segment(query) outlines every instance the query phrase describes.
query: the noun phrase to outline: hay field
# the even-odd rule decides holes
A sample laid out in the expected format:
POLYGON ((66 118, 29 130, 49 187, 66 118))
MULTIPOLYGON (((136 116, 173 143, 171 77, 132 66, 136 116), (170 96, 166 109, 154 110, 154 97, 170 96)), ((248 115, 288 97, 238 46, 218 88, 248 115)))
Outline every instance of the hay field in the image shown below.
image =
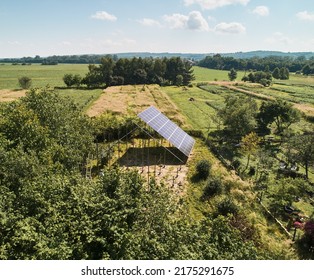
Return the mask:
POLYGON ((8 102, 13 101, 21 97, 25 96, 26 90, 0 90, 0 102, 8 102))
POLYGON ((133 114, 137 114, 152 105, 165 114, 179 125, 184 125, 188 122, 186 120, 179 111, 178 107, 172 102, 168 96, 159 85, 126 85, 124 86, 112 86, 105 89, 101 95, 90 107, 86 112, 89 117, 94 117, 108 111, 119 114, 123 114, 128 113, 133 114))

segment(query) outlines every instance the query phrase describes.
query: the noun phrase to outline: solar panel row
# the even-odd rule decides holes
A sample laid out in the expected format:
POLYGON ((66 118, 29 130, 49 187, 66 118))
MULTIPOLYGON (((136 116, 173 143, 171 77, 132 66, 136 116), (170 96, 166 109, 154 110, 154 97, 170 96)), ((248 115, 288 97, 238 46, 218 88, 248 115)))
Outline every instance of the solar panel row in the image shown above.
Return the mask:
POLYGON ((174 123, 153 106, 152 106, 137 115, 140 118, 157 132, 166 139, 188 157, 194 145, 195 140, 174 123))

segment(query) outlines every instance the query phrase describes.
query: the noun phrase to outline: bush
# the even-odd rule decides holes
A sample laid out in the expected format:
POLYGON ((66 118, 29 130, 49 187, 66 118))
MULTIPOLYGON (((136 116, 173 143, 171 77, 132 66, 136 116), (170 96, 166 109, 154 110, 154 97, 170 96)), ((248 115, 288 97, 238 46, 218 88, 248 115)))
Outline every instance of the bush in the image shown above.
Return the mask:
POLYGON ((238 211, 238 207, 231 198, 226 198, 219 203, 217 207, 218 213, 225 216, 229 214, 236 214, 238 211))
POLYGON ((222 193, 223 187, 222 182, 220 179, 216 178, 210 178, 207 182, 203 192, 203 199, 207 199, 214 195, 222 193))
POLYGON ((206 179, 208 177, 211 166, 208 160, 201 160, 197 163, 196 167, 197 175, 199 179, 206 179))
POLYGON ((31 78, 24 76, 20 78, 19 77, 18 81, 21 88, 25 89, 29 89, 31 86, 32 82, 31 78))

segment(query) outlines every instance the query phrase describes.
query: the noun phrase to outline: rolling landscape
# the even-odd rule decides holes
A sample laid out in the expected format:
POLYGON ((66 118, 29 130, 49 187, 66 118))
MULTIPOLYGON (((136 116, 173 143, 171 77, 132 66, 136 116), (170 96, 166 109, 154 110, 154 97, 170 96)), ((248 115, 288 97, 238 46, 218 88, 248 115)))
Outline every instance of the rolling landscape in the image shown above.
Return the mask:
POLYGON ((160 1, 159 5, 138 0, 122 9, 120 0, 115 3, 99 0, 89 6, 82 0, 74 7, 57 0, 38 5, 32 0, 18 8, 6 0, 0 6, 1 19, 11 23, 0 41, 0 260, 314 260, 314 62, 313 41, 309 36, 314 15, 304 1, 290 3, 285 11, 275 3, 265 0, 263 5, 257 6, 250 0, 211 1, 203 0, 160 1), (47 8, 60 16, 58 23, 46 12, 47 8), (278 21, 279 12, 288 20, 278 21), (35 10, 38 17, 28 20, 35 10), (12 21, 13 10, 18 21, 12 21))
MULTIPOLYGON (((164 211, 164 217, 153 234, 162 238, 155 245, 148 243, 139 258, 152 258, 146 250, 152 246, 166 246, 166 256, 155 248, 154 258, 188 258, 193 251, 197 258, 207 258, 284 259, 313 258, 311 249, 303 246, 309 242, 303 227, 313 216, 313 187, 314 177, 313 158, 306 161, 290 149, 296 149, 299 154, 301 147, 291 147, 303 134, 311 138, 302 140, 305 149, 312 149, 314 105, 313 76, 291 73, 287 80, 273 79, 271 85, 266 87, 259 83, 243 82, 245 71, 238 71, 236 79, 230 82, 229 71, 192 66, 193 79, 186 85, 135 84, 93 88, 82 85, 65 86, 64 77, 68 74, 84 76, 88 74, 89 68, 87 64, 27 65, 6 63, 0 66, 0 98, 1 104, 2 158, 1 181, 6 187, 6 197, 12 198, 1 203, 14 203, 14 213, 8 206, 6 214, 17 220, 16 228, 23 223, 24 238, 16 237, 13 245, 11 237, 2 243, 2 258, 42 258, 65 259, 74 255, 65 252, 61 255, 51 247, 60 246, 73 252, 74 243, 68 240, 66 244, 54 245, 50 243, 61 233, 63 241, 75 234, 81 241, 78 255, 74 258, 100 258, 106 252, 110 258, 135 258, 135 255, 113 255, 123 249, 106 249, 97 243, 97 255, 93 250, 94 242, 105 242, 102 246, 111 246, 108 233, 98 232, 94 223, 106 222, 107 218, 90 216, 99 208, 106 209, 107 205, 97 206, 99 202, 88 199, 95 190, 124 207, 121 219, 126 219, 116 230, 123 230, 129 236, 131 231, 135 238, 147 230, 146 226, 138 233, 138 223, 146 223, 146 219, 157 219, 158 211, 164 211), (158 108, 167 116, 195 138, 196 143, 190 156, 179 170, 169 153, 164 168, 152 158, 159 156, 159 150, 170 145, 156 135, 143 148, 144 134, 134 130, 134 124, 140 124, 137 114, 150 106, 158 108), (268 103, 282 102, 298 115, 280 134, 275 123, 269 123, 267 132, 260 131, 257 122, 246 132, 235 132, 236 121, 229 127, 228 121, 221 115, 231 98, 252 103, 257 109, 268 103), (187 248, 188 255, 183 254, 184 249, 168 252, 167 235, 176 236, 184 226, 181 246, 185 247, 186 234, 197 226, 199 240, 193 242, 207 242, 214 237, 213 225, 227 227, 226 237, 231 241, 217 240, 208 246, 217 255, 210 255, 187 248), (71 227, 70 231, 55 232, 53 237, 50 232, 39 230, 43 223, 61 227, 71 227), (243 145, 245 138, 253 133, 257 138, 254 148, 248 151, 243 145), (19 78, 26 75, 31 79, 32 84, 29 89, 22 89, 18 83, 19 78), (63 213, 61 197, 65 191, 73 193, 66 200, 70 208, 63 213), (147 215, 139 212, 134 216, 143 203, 149 203, 152 208, 147 215), (45 239, 43 246, 52 248, 44 253, 38 247, 35 237, 45 239), (130 200, 139 195, 139 205, 128 205, 125 196, 130 200), (138 190, 134 193, 123 192, 136 182, 138 190), (178 227, 174 232, 161 233, 167 226, 178 227), (116 190, 101 190, 96 188, 112 188, 113 180, 117 180, 116 190), (160 203, 172 205, 171 209, 162 209, 160 203), (54 220, 62 213, 67 220, 54 220), (82 115, 84 127, 77 120, 78 115, 82 115), (132 176, 134 183, 125 181, 126 176, 132 176), (72 219, 76 215, 85 216, 84 220, 72 219), (133 217, 132 225, 128 225, 129 214, 133 217), (75 198, 78 194, 82 199, 77 205, 75 198), (143 161, 151 153, 151 162, 143 161), (13 166, 12 161, 16 156, 20 158, 13 166), (83 233, 78 230, 82 227, 90 231, 83 233), (133 147, 139 147, 136 153, 129 150, 133 147), (46 179, 42 177, 42 172, 50 174, 46 179), (222 246, 221 241, 227 250, 214 249, 222 246), (68 137, 56 136, 63 131, 68 137), (121 158, 128 158, 129 164, 124 163, 121 158), (295 165, 298 169, 292 172, 290 167, 295 165), (203 163, 206 174, 201 176, 203 163), (62 187, 65 180, 69 182, 66 188, 62 187), (54 141, 59 148, 51 148, 54 141), (59 191, 51 197, 52 190, 59 191), (72 149, 80 149, 79 155, 72 149), (71 125, 78 128, 73 132, 71 125), (282 170, 282 163, 288 167, 282 170), (20 213, 18 218, 15 211, 20 213)), ((136 244, 129 240, 126 245, 122 234, 121 246, 128 246, 122 250, 129 250, 136 244)), ((11 221, 6 220, 5 228, 13 230, 11 221)), ((239 104, 237 110, 251 110, 239 104)), ((253 112, 253 120, 258 118, 257 112, 253 112)), ((232 118, 237 118, 236 111, 232 111, 232 118)), ((16 235, 22 229, 17 228, 16 235)))

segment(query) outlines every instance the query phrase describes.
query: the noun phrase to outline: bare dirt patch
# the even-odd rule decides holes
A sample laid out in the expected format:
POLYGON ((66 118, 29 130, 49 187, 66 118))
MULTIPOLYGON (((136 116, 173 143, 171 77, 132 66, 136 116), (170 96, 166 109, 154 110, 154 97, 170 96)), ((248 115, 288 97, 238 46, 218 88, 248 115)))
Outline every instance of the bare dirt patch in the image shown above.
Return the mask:
POLYGON ((20 90, 16 91, 10 90, 0 90, 0 102, 8 102, 13 101, 21 97, 25 96, 26 90, 20 90))

